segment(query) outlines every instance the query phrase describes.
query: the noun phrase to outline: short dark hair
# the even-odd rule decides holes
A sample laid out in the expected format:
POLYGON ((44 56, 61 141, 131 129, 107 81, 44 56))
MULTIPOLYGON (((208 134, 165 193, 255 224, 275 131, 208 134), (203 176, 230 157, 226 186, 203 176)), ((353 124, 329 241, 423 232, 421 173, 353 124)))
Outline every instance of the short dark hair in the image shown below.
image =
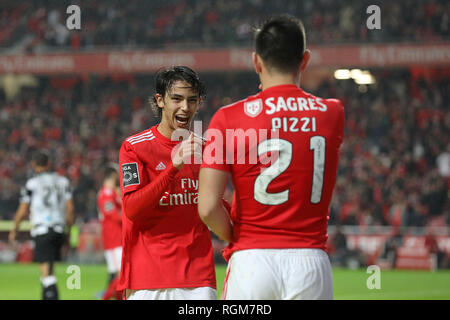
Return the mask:
MULTIPOLYGON (((156 75, 155 82, 155 94, 159 94, 164 97, 166 93, 170 88, 174 82, 178 81, 182 81, 186 82, 192 86, 195 91, 197 91, 199 97, 204 98, 206 94, 206 91, 204 85, 200 80, 198 75, 195 71, 190 68, 186 66, 171 66, 173 67, 164 68, 159 70, 156 75)), ((150 105, 153 112, 157 117, 161 118, 162 112, 161 108, 158 107, 155 97, 153 96, 149 98, 150 105)))
POLYGON ((116 166, 111 165, 107 165, 103 170, 103 178, 106 179, 107 179, 114 175, 119 175, 119 172, 116 166))
POLYGON ((254 38, 255 50, 258 55, 262 58, 267 67, 272 68, 284 73, 289 73, 294 71, 299 68, 302 61, 306 45, 306 38, 303 24, 300 19, 289 15, 282 15, 269 18, 260 27, 255 30, 254 38))
POLYGON ((48 152, 43 150, 41 150, 35 152, 32 157, 32 160, 37 166, 44 167, 48 165, 50 161, 50 158, 48 152))

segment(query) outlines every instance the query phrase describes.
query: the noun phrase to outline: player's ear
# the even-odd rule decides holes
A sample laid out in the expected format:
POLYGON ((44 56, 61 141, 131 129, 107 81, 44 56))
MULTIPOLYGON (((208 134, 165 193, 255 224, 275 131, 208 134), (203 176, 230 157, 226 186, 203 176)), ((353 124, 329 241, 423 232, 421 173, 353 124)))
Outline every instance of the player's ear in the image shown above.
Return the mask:
POLYGON ((158 107, 163 108, 164 106, 164 99, 162 95, 160 94, 155 94, 155 99, 158 106, 158 107))
POLYGON ((255 52, 253 52, 252 55, 252 59, 254 67, 255 70, 257 74, 261 74, 262 68, 262 60, 259 55, 255 52))
POLYGON ((300 67, 300 72, 303 72, 305 70, 310 59, 310 50, 308 49, 306 49, 303 55, 303 58, 300 67))

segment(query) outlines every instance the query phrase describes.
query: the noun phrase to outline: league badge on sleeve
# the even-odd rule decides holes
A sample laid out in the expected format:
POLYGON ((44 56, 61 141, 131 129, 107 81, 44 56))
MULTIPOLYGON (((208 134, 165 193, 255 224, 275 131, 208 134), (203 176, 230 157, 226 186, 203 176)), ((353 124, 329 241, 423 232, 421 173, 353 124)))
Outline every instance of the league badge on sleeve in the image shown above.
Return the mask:
POLYGON ((256 99, 258 100, 255 100, 247 102, 244 103, 244 112, 250 117, 255 117, 259 115, 262 111, 263 108, 262 101, 261 99, 256 99))
POLYGON ((124 188, 131 185, 139 185, 140 181, 138 167, 137 163, 126 163, 122 165, 123 186, 124 188))

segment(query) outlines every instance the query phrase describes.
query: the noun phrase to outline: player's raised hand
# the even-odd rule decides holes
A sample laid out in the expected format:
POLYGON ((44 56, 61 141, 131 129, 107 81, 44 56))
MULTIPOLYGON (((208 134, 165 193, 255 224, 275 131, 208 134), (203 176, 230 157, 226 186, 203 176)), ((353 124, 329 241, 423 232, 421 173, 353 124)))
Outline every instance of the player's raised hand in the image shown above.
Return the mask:
POLYGON ((195 135, 191 133, 188 139, 181 142, 176 148, 172 154, 172 162, 174 167, 181 169, 184 164, 191 164, 193 163, 200 164, 202 159, 202 148, 205 142, 202 138, 195 135))

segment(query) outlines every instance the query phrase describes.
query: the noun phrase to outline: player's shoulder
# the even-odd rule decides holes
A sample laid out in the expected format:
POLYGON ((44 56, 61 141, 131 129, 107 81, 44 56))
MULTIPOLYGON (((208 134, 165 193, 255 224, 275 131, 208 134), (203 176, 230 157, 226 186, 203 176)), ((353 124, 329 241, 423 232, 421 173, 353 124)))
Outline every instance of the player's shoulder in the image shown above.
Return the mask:
POLYGON ((106 188, 103 188, 103 191, 106 196, 110 196, 114 194, 114 190, 108 187, 104 187, 106 188))
POLYGON ((70 183, 70 182, 69 178, 58 172, 49 172, 48 174, 60 184, 63 185, 69 185, 70 183))
POLYGON ((101 198, 111 197, 114 193, 114 191, 110 188, 106 187, 102 187, 99 191, 98 193, 98 197, 101 198))
POLYGON ((28 189, 32 189, 37 185, 39 184, 38 179, 39 179, 39 175, 35 175, 27 179, 25 183, 25 188, 28 189))
POLYGON ((244 107, 247 102, 254 101, 260 99, 260 94, 255 94, 227 105, 225 105, 218 109, 217 113, 222 113, 227 116, 230 115, 232 116, 238 113, 244 112, 244 107))
POLYGON ((122 144, 122 148, 128 149, 131 148, 138 146, 139 144, 153 142, 156 138, 155 134, 154 134, 153 130, 155 130, 155 126, 151 128, 147 129, 138 133, 132 135, 128 137, 124 140, 122 144))
POLYGON ((329 98, 325 99, 322 99, 324 103, 325 104, 331 108, 334 108, 340 111, 342 110, 343 112, 344 107, 340 99, 334 98, 329 98))
POLYGON ((69 178, 66 176, 58 172, 53 172, 51 173, 61 181, 65 182, 69 182, 69 178))
POLYGON ((344 108, 342 103, 340 99, 336 98, 323 98, 315 95, 311 93, 307 92, 303 90, 304 94, 309 98, 320 101, 320 103, 321 103, 327 106, 327 109, 333 109, 340 110, 344 108))

